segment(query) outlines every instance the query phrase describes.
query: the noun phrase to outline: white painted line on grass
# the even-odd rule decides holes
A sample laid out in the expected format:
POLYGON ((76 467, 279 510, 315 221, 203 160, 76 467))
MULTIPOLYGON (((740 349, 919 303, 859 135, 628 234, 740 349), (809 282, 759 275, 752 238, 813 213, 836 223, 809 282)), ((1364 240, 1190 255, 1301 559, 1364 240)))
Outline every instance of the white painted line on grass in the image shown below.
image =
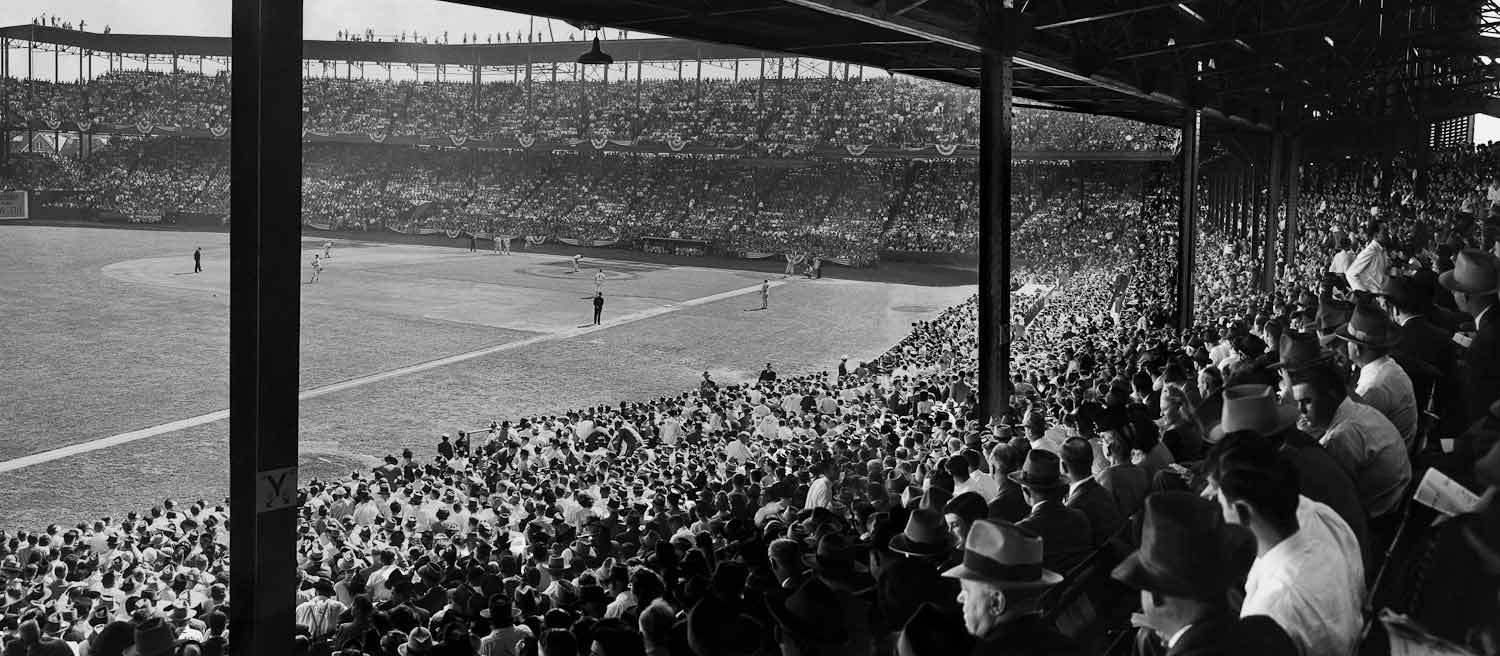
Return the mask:
MULTIPOLYGON (((762 285, 741 288, 629 314, 596 326, 582 326, 488 347, 355 378, 302 391, 298 396, 299 400, 305 400, 434 369, 530 345, 566 339, 670 313, 684 308, 707 304, 759 291, 762 285)), ((29 455, 0 463, 0 474, 44 463, 227 419, 230 411, 225 409, 29 455)), ((775 288, 787 284, 790 280, 774 280, 769 284, 775 288)))

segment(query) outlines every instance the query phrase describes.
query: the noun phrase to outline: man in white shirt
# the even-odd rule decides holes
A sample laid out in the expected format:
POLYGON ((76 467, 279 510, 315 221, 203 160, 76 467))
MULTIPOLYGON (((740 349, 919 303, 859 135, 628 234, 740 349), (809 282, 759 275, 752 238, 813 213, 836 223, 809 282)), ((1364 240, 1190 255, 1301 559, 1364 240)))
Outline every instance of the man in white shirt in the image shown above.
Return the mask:
POLYGON ((742 433, 737 433, 725 447, 724 453, 730 458, 740 464, 745 464, 751 462, 751 454, 744 442, 749 439, 748 434, 742 433))
POLYGON ((1345 273, 1350 289, 1376 294, 1380 293, 1388 277, 1389 263, 1385 249, 1381 242, 1385 233, 1383 224, 1373 219, 1365 228, 1366 244, 1351 263, 1345 273))
POLYGON ((346 610, 345 605, 336 599, 333 583, 327 579, 319 579, 314 585, 315 594, 313 598, 297 605, 295 612, 296 623, 308 627, 310 635, 315 641, 339 629, 339 618, 346 610))
POLYGON ((1304 655, 1351 656, 1357 651, 1363 621, 1361 612, 1365 586, 1362 556, 1354 531, 1331 508, 1301 496, 1295 468, 1266 438, 1231 436, 1220 444, 1221 456, 1209 467, 1209 481, 1216 490, 1226 521, 1246 528, 1254 537, 1257 554, 1247 578, 1241 616, 1266 615, 1275 620, 1297 644, 1304 655))
POLYGON ((1345 275, 1355 258, 1355 254, 1352 249, 1352 244, 1347 236, 1340 236, 1338 243, 1338 250, 1332 258, 1328 271, 1341 276, 1345 275))
POLYGON ((837 472, 828 464, 821 464, 811 466, 810 471, 815 477, 810 487, 803 507, 807 509, 822 507, 827 508, 833 508, 833 481, 830 476, 836 476, 837 472))
POLYGON ((1344 381, 1333 363, 1325 363, 1291 374, 1292 394, 1298 404, 1300 415, 1299 427, 1319 440, 1329 454, 1353 479, 1367 515, 1371 518, 1380 518, 1395 509, 1411 478, 1411 469, 1408 451, 1399 431, 1381 412, 1348 396, 1344 381))
POLYGON ((1355 390, 1361 401, 1381 412, 1399 431, 1405 443, 1409 446, 1416 433, 1418 420, 1417 403, 1411 378, 1390 355, 1391 350, 1400 339, 1400 328, 1386 313, 1368 305, 1361 305, 1356 307, 1349 323, 1338 330, 1337 337, 1347 342, 1350 359, 1360 367, 1355 390))
POLYGON ((980 495, 987 505, 999 496, 999 487, 994 478, 982 471, 972 471, 970 463, 962 453, 947 458, 946 469, 953 477, 954 483, 953 497, 957 497, 967 492, 974 492, 980 495))
POLYGON ((659 425, 660 437, 662 443, 668 445, 673 445, 677 440, 681 430, 681 423, 677 416, 678 412, 676 409, 668 411, 667 418, 659 425))

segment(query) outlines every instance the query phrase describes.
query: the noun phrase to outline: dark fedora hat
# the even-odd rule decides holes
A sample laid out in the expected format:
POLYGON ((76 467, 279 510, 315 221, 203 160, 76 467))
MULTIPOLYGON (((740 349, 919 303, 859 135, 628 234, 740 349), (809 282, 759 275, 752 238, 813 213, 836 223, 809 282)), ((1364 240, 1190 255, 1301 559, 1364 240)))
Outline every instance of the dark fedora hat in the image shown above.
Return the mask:
POLYGON ((817 577, 808 579, 783 601, 767 598, 767 606, 770 614, 779 627, 801 641, 827 645, 841 645, 849 640, 850 635, 846 627, 845 617, 839 598, 832 588, 817 577))
POLYGON ((1186 491, 1165 491, 1147 497, 1140 547, 1111 571, 1114 578, 1132 587, 1175 596, 1204 600, 1221 599, 1232 584, 1233 574, 1230 558, 1231 528, 1224 522, 1220 508, 1213 502, 1186 491))
POLYGON ((1278 342, 1277 361, 1268 367, 1273 370, 1285 368, 1289 371, 1297 371, 1323 363, 1332 359, 1334 354, 1323 349, 1319 339, 1311 333, 1293 332, 1284 332, 1278 342))
POLYGON ((1050 489, 1066 487, 1067 483, 1061 476, 1060 461, 1059 456, 1053 452, 1042 449, 1033 449, 1028 452, 1024 465, 1020 470, 1008 474, 1009 479, 1025 488, 1040 489, 1050 489))
POLYGON ((1000 589, 1016 589, 1049 587, 1062 581, 1062 576, 1043 567, 1043 540, 1038 534, 1009 522, 985 520, 978 520, 970 529, 965 546, 962 563, 941 573, 946 577, 978 581, 1000 589))
POLYGON ((1340 339, 1375 348, 1390 348, 1401 340, 1400 328, 1389 316, 1386 312, 1367 304, 1360 304, 1355 310, 1349 322, 1339 329, 1335 335, 1340 339))
POLYGON ((928 556, 945 554, 956 546, 957 538, 949 530, 943 515, 936 510, 928 508, 919 508, 911 513, 903 532, 892 537, 889 543, 890 550, 909 556, 928 556))
POLYGON ((839 589, 854 591, 862 591, 870 589, 876 583, 867 568, 859 563, 858 549, 851 539, 839 533, 829 533, 822 536, 819 540, 814 554, 804 555, 804 562, 821 578, 829 585, 839 589))
POLYGON ((965 629, 962 616, 956 612, 942 610, 930 603, 924 603, 908 620, 899 634, 896 647, 898 656, 943 656, 968 654, 973 650, 974 639, 965 629))
POLYGON ((756 653, 767 632, 760 622, 730 606, 713 595, 709 595, 694 605, 687 615, 686 638, 693 651, 699 654, 743 654, 756 653))
POLYGON ((1453 269, 1442 273, 1439 277, 1440 284, 1449 290, 1471 295, 1494 294, 1500 287, 1500 264, 1490 252, 1474 249, 1464 249, 1455 256, 1453 269))
POLYGON ((1433 300, 1429 281, 1424 286, 1422 281, 1415 277, 1401 276, 1389 276, 1383 285, 1379 294, 1386 297, 1396 306, 1418 312, 1425 312, 1431 308, 1433 300))
POLYGON ((1355 308, 1352 302, 1338 300, 1330 298, 1325 298, 1320 300, 1316 317, 1316 322, 1319 332, 1326 333, 1332 333, 1349 321, 1355 308))

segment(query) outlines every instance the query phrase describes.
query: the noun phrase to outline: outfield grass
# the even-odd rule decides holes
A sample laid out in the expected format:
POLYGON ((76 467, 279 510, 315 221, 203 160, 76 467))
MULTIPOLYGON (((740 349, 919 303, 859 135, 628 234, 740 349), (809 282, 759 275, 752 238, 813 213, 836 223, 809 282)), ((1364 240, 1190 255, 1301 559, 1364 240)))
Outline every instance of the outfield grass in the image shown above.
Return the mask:
MULTIPOLYGON (((507 417, 679 393, 693 387, 704 369, 725 383, 751 378, 768 359, 786 370, 808 362, 832 369, 841 353, 868 359, 899 339, 912 322, 972 293, 972 287, 924 287, 833 280, 797 281, 773 291, 770 312, 744 312, 760 303, 753 293, 687 308, 676 303, 757 284, 764 273, 622 263, 612 266, 606 319, 656 307, 667 313, 581 335, 532 344, 444 367, 309 399, 300 404, 302 478, 346 473, 405 446, 428 449, 436 434, 507 417)), ((228 303, 216 277, 227 253, 227 236, 214 234, 0 226, 0 461, 228 407, 228 303), (209 272, 193 278, 142 267, 134 278, 101 273, 106 266, 180 254, 188 272, 193 245, 204 246, 209 272)), ((355 250, 341 244, 323 284, 303 287, 302 389, 533 336, 551 334, 583 322, 592 280, 553 275, 562 261, 552 255, 463 260, 450 249, 381 246, 355 250), (413 260, 355 268, 361 256, 413 260)), ((227 491, 227 422, 218 422, 0 474, 0 529, 30 528, 141 509, 166 496, 218 498, 227 491)))

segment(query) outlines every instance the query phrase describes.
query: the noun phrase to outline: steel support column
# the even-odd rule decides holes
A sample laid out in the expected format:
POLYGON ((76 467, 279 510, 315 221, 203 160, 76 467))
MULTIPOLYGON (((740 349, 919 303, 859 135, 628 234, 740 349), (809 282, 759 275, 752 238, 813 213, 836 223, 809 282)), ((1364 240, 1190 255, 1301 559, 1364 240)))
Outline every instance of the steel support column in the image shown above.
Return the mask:
POLYGON ((230 453, 230 501, 232 521, 230 592, 232 598, 230 624, 236 656, 283 656, 292 652, 295 621, 298 405, 300 287, 301 143, 297 126, 301 124, 303 0, 232 0, 231 254, 230 453))
POLYGON ((1015 43, 1003 37, 1002 17, 997 15, 981 29, 987 32, 982 52, 980 150, 980 179, 978 333, 978 356, 979 418, 985 422, 1002 417, 1008 406, 1010 315, 1010 279, 1012 115, 1012 61, 1015 43))
POLYGON ((1276 131, 1271 134, 1269 153, 1269 165, 1267 171, 1267 194, 1265 202, 1263 237, 1262 289, 1267 292, 1274 291, 1277 278, 1277 254, 1281 233, 1278 227, 1278 213, 1282 198, 1281 177, 1284 164, 1283 159, 1284 138, 1282 132, 1276 131))
POLYGON ((1187 116, 1182 129, 1181 167, 1181 185, 1178 228, 1177 297, 1178 304, 1177 313, 1179 329, 1187 329, 1193 325, 1194 289, 1194 279, 1198 225, 1197 188, 1199 161, 1199 131, 1202 112, 1195 110, 1187 116))
POLYGON ((1299 226, 1300 178, 1300 139, 1293 137, 1288 139, 1286 146, 1287 155, 1286 164, 1287 189, 1286 202, 1286 221, 1284 241, 1285 261, 1289 263, 1296 261, 1299 226))

